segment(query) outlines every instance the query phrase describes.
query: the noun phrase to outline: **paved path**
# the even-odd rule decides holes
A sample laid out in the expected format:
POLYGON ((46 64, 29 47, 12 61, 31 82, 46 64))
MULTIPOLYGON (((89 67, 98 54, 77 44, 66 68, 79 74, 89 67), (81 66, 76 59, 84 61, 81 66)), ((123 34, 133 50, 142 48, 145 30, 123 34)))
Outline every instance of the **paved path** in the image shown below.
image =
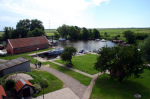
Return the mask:
MULTIPOLYGON (((46 94, 44 94, 44 99, 81 99, 75 95, 71 90, 70 88, 64 88, 59 90, 46 94)), ((37 98, 31 98, 34 99, 43 99, 43 95, 40 95, 42 96, 38 96, 37 98)))
MULTIPOLYGON (((64 82, 79 98, 83 98, 82 97, 84 93, 87 88, 88 87, 82 84, 80 84, 80 82, 73 78, 57 70, 47 67, 41 66, 41 68, 40 69, 44 71, 46 71, 54 75, 64 82)), ((34 64, 30 64, 31 67, 35 67, 34 64)))

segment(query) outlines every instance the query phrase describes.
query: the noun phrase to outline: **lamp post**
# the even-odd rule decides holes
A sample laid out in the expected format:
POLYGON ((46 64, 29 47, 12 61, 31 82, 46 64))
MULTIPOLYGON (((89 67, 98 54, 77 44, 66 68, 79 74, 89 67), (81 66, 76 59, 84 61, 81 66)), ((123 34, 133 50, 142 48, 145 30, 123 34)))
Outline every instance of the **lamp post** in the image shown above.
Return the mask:
MULTIPOLYGON (((37 51, 36 52, 36 61, 37 59, 37 51)), ((39 48, 37 48, 38 51, 39 48)))

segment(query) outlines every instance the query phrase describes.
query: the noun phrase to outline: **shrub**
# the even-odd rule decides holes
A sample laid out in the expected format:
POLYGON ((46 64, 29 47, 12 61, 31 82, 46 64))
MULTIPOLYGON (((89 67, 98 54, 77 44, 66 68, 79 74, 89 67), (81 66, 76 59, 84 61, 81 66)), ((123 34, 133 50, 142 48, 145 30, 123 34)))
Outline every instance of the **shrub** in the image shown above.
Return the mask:
POLYGON ((35 94, 33 94, 33 98, 36 98, 38 96, 35 92, 35 94))
POLYGON ((13 89, 15 84, 15 81, 11 79, 10 79, 8 80, 7 80, 5 85, 6 87, 6 89, 13 89))
POLYGON ((33 86, 35 87, 35 92, 38 93, 36 92, 41 90, 41 88, 40 84, 34 84, 33 86))
POLYGON ((48 87, 48 83, 47 80, 43 80, 40 84, 41 88, 45 88, 48 87))
POLYGON ((120 37, 120 35, 117 36, 120 37))

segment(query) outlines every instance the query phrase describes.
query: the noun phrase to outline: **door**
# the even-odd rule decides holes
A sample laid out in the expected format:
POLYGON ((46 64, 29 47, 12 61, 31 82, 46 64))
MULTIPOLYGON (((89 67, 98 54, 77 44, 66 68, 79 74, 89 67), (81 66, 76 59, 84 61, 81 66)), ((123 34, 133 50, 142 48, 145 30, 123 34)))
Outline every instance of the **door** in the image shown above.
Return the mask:
POLYGON ((27 88, 23 89, 23 97, 26 97, 30 96, 30 88, 27 88))

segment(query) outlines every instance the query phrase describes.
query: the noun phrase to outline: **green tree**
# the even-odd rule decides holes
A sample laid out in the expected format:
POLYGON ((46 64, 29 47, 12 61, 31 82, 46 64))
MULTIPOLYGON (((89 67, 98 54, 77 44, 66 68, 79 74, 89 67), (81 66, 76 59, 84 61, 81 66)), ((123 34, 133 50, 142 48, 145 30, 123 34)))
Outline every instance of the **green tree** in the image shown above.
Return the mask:
POLYGON ((28 37, 33 37, 45 35, 45 32, 42 30, 38 28, 36 28, 32 31, 29 31, 28 33, 28 37))
POLYGON ((68 26, 64 24, 60 27, 58 28, 57 29, 57 30, 60 34, 62 37, 66 37, 69 33, 69 26, 68 26))
POLYGON ((21 37, 20 36, 20 35, 16 30, 12 30, 10 33, 10 38, 12 39, 21 37))
POLYGON ((87 30, 89 31, 89 37, 92 38, 93 38, 93 36, 92 29, 87 30))
POLYGON ((21 38, 23 38, 27 37, 27 34, 30 29, 30 20, 28 19, 23 19, 25 20, 20 20, 18 23, 17 21, 16 30, 18 33, 19 35, 20 33, 21 38))
POLYGON ((72 60, 71 62, 72 59, 72 57, 77 51, 77 49, 75 47, 71 46, 72 47, 66 46, 64 49, 62 54, 61 55, 61 60, 65 62, 70 62, 68 63, 72 64, 72 60))
POLYGON ((74 26, 71 26, 69 30, 69 37, 70 35, 71 39, 75 39, 76 40, 77 39, 78 31, 74 26))
POLYGON ((124 31, 123 33, 125 38, 126 37, 128 43, 131 44, 135 44, 136 40, 135 37, 134 32, 133 32, 129 30, 128 31, 124 31))
POLYGON ((139 46, 140 49, 143 53, 144 58, 148 61, 149 61, 150 64, 150 35, 148 38, 144 39, 144 42, 140 43, 139 46))
POLYGON ((94 38, 99 38, 100 36, 100 34, 98 30, 97 29, 93 29, 93 32, 94 38))
POLYGON ((32 31, 36 28, 43 30, 44 33, 44 27, 42 21, 41 21, 37 19, 33 19, 32 21, 31 19, 30 31, 32 31))
POLYGON ((107 32, 106 33, 105 31, 104 36, 107 37, 107 32))
POLYGON ((2 35, 4 39, 10 39, 11 37, 11 31, 15 30, 12 28, 14 27, 4 27, 4 34, 2 35))
POLYGON ((54 31, 54 36, 56 39, 60 38, 60 37, 59 33, 55 32, 54 31))
POLYGON ((134 75, 135 78, 138 78, 143 71, 143 67, 142 69, 143 64, 142 55, 140 51, 138 51, 138 50, 135 46, 131 45, 133 46, 124 47, 126 46, 121 47, 117 46, 118 47, 103 47, 101 48, 99 54, 101 55, 97 58, 97 62, 95 64, 94 68, 99 71, 102 72, 106 72, 107 69, 108 71, 109 69, 112 80, 113 78, 117 73, 118 72, 119 72, 118 79, 121 83, 123 79, 126 78, 131 77, 129 76, 134 75))
POLYGON ((84 39, 88 39, 89 38, 89 34, 88 30, 84 27, 82 29, 82 38, 84 39))

